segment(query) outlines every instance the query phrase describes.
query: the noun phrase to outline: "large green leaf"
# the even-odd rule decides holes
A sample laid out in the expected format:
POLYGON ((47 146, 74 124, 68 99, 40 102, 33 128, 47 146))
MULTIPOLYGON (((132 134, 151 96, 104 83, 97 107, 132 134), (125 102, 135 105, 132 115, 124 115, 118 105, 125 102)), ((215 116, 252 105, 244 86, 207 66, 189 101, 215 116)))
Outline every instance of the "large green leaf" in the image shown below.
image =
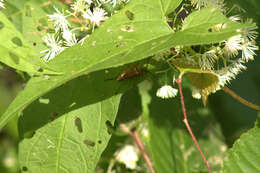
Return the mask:
MULTIPOLYGON (((140 86, 140 90, 142 94, 143 108, 144 113, 142 119, 143 126, 147 128, 149 136, 142 136, 145 142, 157 173, 164 173, 168 172, 175 173, 184 173, 207 172, 207 169, 189 134, 185 128, 183 121, 183 117, 180 104, 178 98, 166 100, 161 99, 155 96, 157 86, 150 86, 146 83, 142 83, 140 86)), ((187 107, 187 112, 192 129, 199 142, 200 145, 214 172, 220 170, 222 162, 226 154, 226 149, 227 147, 224 142, 221 133, 221 129, 214 119, 208 108, 204 108, 199 102, 191 98, 191 93, 185 91, 184 94, 187 107)))
POLYGON ((22 35, 7 18, 3 13, 0 13, 0 36, 1 34, 0 41, 0 61, 5 64, 9 66, 19 70, 28 72, 30 74, 42 74, 47 73, 51 74, 54 73, 50 71, 46 69, 44 69, 48 66, 44 64, 40 59, 35 57, 34 51, 32 51, 32 46, 30 46, 26 42, 22 35))
POLYGON ((93 74, 75 79, 45 95, 41 98, 32 103, 29 107, 25 109, 19 121, 19 130, 22 137, 30 132, 37 131, 32 138, 24 138, 21 142, 19 147, 20 151, 19 156, 20 164, 22 170, 33 173, 37 172, 42 173, 54 172, 87 173, 92 173, 98 161, 101 154, 105 148, 110 138, 108 128, 113 124, 117 114, 121 94, 116 94, 122 92, 131 87, 135 80, 118 82, 114 80, 106 80, 110 77, 104 70, 93 74))
POLYGON ((39 129, 31 139, 24 139, 20 144, 20 153, 19 153, 21 169, 32 173, 39 172, 37 173, 59 172, 82 173, 82 172, 93 173, 93 172, 101 154, 105 148, 110 138, 110 136, 107 131, 106 122, 108 121, 112 123, 114 122, 115 117, 120 98, 118 95, 109 99, 84 107, 68 112, 58 119, 39 129))
POLYGON ((176 45, 188 45, 212 43, 220 41, 237 34, 237 29, 245 27, 245 25, 238 24, 230 21, 221 14, 218 10, 206 9, 196 12, 197 15, 192 15, 185 20, 192 20, 197 21, 196 26, 190 21, 183 30, 175 33, 167 24, 162 6, 159 0, 132 0, 128 6, 113 16, 109 19, 87 39, 83 46, 77 45, 66 50, 49 63, 52 68, 65 74, 62 76, 54 76, 46 78, 42 77, 33 78, 28 84, 26 89, 18 96, 5 113, 0 118, 0 128, 2 128, 9 120, 30 103, 44 94, 68 81, 85 74, 95 71, 111 67, 115 67, 140 60, 153 54, 176 45), (225 23, 226 27, 221 30, 216 32, 209 32, 208 29, 220 23, 225 23), (134 21, 127 18, 126 11, 131 11, 134 15, 134 21), (198 17, 201 15, 208 15, 208 18, 198 17))
POLYGON ((241 136, 234 144, 232 148, 230 149, 229 154, 227 160, 224 161, 224 164, 223 173, 235 173, 233 172, 240 173, 255 173, 260 172, 260 164, 259 166, 260 160, 260 122, 260 116, 259 114, 257 122, 254 128, 250 130, 246 133, 241 136))

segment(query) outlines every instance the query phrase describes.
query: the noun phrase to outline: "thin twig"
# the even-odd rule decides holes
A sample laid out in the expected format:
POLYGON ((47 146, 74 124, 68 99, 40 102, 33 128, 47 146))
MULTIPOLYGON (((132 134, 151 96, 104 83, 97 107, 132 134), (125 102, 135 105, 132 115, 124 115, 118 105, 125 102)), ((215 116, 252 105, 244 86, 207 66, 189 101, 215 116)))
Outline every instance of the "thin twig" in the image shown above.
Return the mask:
POLYGON ((73 3, 73 1, 71 0, 59 0, 60 2, 65 4, 69 4, 69 5, 73 3))
POLYGON ((148 154, 147 153, 145 148, 138 133, 136 129, 135 130, 131 132, 129 128, 124 124, 120 124, 120 127, 122 131, 129 134, 132 138, 134 142, 138 148, 144 159, 151 173, 156 173, 154 168, 153 167, 151 160, 148 154))
POLYGON ((202 158, 208 169, 208 172, 211 173, 211 169, 209 164, 200 147, 199 144, 196 139, 195 135, 194 135, 188 122, 187 114, 186 113, 186 109, 185 107, 183 94, 181 85, 182 75, 180 75, 180 77, 175 81, 178 83, 180 95, 181 102, 183 114, 184 116, 184 120, 183 120, 188 131, 192 138, 192 139, 194 142, 196 146, 196 147, 200 154, 202 158))
POLYGON ((226 87, 221 88, 224 90, 222 91, 224 91, 238 101, 248 107, 254 109, 258 111, 260 111, 260 106, 259 106, 248 101, 244 99, 228 88, 226 87))

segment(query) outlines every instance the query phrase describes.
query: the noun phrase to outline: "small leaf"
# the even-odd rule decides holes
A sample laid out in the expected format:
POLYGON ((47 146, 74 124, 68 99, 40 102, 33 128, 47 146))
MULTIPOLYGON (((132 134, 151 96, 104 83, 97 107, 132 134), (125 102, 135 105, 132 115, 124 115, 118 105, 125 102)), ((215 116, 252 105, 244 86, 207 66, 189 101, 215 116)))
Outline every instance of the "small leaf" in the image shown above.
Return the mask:
POLYGON ((186 58, 181 58, 177 59, 174 59, 172 62, 175 67, 185 74, 185 75, 198 90, 199 90, 202 97, 203 104, 206 105, 208 95, 215 92, 218 89, 219 85, 219 79, 218 75, 213 72, 200 69, 198 64, 192 59, 186 58))

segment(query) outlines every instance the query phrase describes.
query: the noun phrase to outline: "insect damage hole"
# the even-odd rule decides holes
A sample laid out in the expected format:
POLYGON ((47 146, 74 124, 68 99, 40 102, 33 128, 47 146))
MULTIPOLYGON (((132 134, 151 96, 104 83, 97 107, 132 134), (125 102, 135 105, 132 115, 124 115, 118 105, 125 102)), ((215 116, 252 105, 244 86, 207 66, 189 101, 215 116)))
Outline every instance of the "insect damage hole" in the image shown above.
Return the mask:
POLYGON ((42 98, 42 97, 38 99, 39 101, 39 103, 45 104, 49 104, 50 103, 50 99, 48 98, 42 98))
POLYGON ((74 121, 75 126, 76 126, 79 133, 82 133, 83 131, 82 122, 80 118, 76 117, 74 121))
POLYGON ((84 140, 83 143, 87 146, 94 147, 95 146, 95 142, 94 142, 90 140, 84 140))
POLYGON ((107 131, 110 136, 115 130, 115 128, 109 120, 106 121, 107 131))
POLYGON ((25 172, 28 171, 28 168, 25 166, 24 166, 20 169, 23 169, 21 170, 25 172))
POLYGON ((14 37, 14 39, 13 37, 11 41, 16 45, 20 47, 24 46, 23 45, 23 44, 20 38, 16 37, 14 37))
POLYGON ((125 13, 126 17, 130 20, 134 20, 134 13, 130 12, 132 11, 126 10, 125 13))
POLYGON ((121 31, 126 32, 134 32, 135 30, 133 26, 127 25, 123 25, 122 27, 121 25, 121 29, 120 27, 121 31))

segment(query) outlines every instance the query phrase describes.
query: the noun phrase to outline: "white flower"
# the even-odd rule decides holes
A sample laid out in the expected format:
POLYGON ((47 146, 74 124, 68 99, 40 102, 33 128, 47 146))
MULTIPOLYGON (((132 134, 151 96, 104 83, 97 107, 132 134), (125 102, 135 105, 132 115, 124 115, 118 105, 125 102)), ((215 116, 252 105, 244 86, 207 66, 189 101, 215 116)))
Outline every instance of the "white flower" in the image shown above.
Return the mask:
POLYGON ((215 62, 217 58, 216 53, 216 51, 215 50, 211 50, 206 52, 199 58, 199 64, 201 68, 201 69, 206 70, 212 70, 215 62))
POLYGON ((196 99, 201 99, 201 95, 198 89, 197 88, 193 88, 192 91, 192 97, 196 99))
POLYGON ((234 22, 239 22, 241 19, 239 15, 233 15, 235 16, 230 16, 229 19, 234 22))
POLYGON ((225 40, 224 54, 229 57, 233 57, 237 55, 238 54, 238 50, 241 50, 242 48, 242 37, 241 35, 237 35, 235 36, 234 36, 230 38, 226 41, 225 40))
POLYGON ((108 14, 102 9, 97 7, 93 9, 93 13, 89 8, 86 13, 85 11, 83 14, 83 16, 84 18, 90 20, 91 22, 94 26, 98 26, 109 17, 105 16, 108 14))
POLYGON ((87 2, 89 4, 93 3, 92 2, 92 0, 85 0, 85 2, 87 2))
POLYGON ((66 48, 62 46, 62 41, 57 38, 56 40, 54 36, 55 35, 51 35, 49 34, 43 38, 44 41, 49 48, 49 49, 44 50, 39 53, 46 53, 45 57, 44 55, 44 60, 47 61, 48 61, 52 59, 66 48))
POLYGON ((85 2, 86 4, 86 0, 78 0, 74 2, 71 6, 71 8, 74 12, 74 14, 79 13, 85 11, 86 6, 85 2))
POLYGON ((254 41, 256 38, 258 34, 259 33, 255 30, 258 28, 255 23, 254 24, 252 20, 248 20, 244 23, 249 24, 254 26, 243 29, 243 37, 245 40, 254 41))
POLYGON ((100 5, 105 4, 110 2, 112 0, 97 0, 96 2, 100 5))
POLYGON ((57 12, 51 15, 46 15, 49 17, 49 21, 53 21, 54 22, 55 30, 56 32, 61 29, 63 31, 68 30, 68 26, 70 26, 69 22, 66 20, 66 16, 64 16, 64 14, 60 12, 56 7, 55 9, 56 11, 57 12))
POLYGON ((221 10, 225 10, 223 9, 224 5, 224 0, 191 0, 191 2, 192 6, 193 6, 197 9, 199 9, 203 7, 217 8, 221 10))
POLYGON ((134 169, 136 169, 137 165, 138 164, 136 164, 139 158, 138 155, 138 151, 134 146, 130 145, 127 145, 123 147, 120 151, 115 154, 116 156, 116 160, 126 165, 126 167, 133 170, 134 169))
POLYGON ((166 85, 162 87, 157 90, 156 96, 164 99, 172 98, 176 96, 178 92, 178 90, 174 88, 169 85, 166 85))
POLYGON ((82 46, 83 45, 85 41, 90 35, 86 35, 86 36, 82 38, 79 42, 81 45, 82 46))
POLYGON ((147 125, 142 123, 141 125, 140 123, 140 127, 139 125, 141 135, 146 138, 149 139, 150 133, 148 128, 147 125))
POLYGON ((0 8, 5 8, 3 1, 4 0, 0 0, 0 8))
POLYGON ((109 0, 107 1, 111 1, 110 2, 112 5, 114 7, 122 1, 120 0, 109 0))
POLYGON ((66 46, 70 47, 76 44, 77 42, 77 40, 75 34, 74 34, 69 30, 65 30, 64 32, 63 30, 62 36, 65 40, 65 42, 66 46))
POLYGON ((242 47, 242 58, 246 63, 248 60, 252 60, 254 59, 254 55, 256 55, 254 51, 257 50, 258 50, 258 46, 255 45, 251 42, 247 42, 243 44, 242 47))
MULTIPOLYGON (((237 76, 242 70, 246 70, 246 68, 243 64, 242 65, 243 61, 244 60, 238 59, 228 66, 217 72, 219 75, 219 86, 223 86, 227 84, 228 82, 229 84, 231 80, 236 78, 236 74, 237 76)), ((217 88, 220 89, 220 88, 221 87, 217 88)))

